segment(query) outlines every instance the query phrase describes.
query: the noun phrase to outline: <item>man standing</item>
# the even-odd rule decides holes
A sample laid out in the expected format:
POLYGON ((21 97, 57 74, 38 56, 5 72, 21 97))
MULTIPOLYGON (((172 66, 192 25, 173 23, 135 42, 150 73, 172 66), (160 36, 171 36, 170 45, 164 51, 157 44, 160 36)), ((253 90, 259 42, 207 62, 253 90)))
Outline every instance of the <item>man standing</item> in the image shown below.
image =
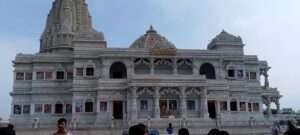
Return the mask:
POLYGON ((173 130, 174 130, 172 126, 172 123, 169 123, 169 127, 166 129, 168 134, 169 135, 173 135, 173 130))
POLYGON ((56 133, 52 134, 55 135, 72 135, 68 130, 66 124, 67 126, 67 120, 63 118, 62 118, 58 120, 57 123, 57 129, 56 133))

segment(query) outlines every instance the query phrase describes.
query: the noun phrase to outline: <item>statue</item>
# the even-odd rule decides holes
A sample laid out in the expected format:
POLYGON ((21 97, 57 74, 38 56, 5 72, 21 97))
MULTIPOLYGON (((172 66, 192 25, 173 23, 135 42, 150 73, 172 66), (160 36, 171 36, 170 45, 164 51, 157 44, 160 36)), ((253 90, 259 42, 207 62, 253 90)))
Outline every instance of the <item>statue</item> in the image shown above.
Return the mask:
POLYGON ((39 128, 39 118, 34 118, 33 121, 33 128, 35 129, 39 128))

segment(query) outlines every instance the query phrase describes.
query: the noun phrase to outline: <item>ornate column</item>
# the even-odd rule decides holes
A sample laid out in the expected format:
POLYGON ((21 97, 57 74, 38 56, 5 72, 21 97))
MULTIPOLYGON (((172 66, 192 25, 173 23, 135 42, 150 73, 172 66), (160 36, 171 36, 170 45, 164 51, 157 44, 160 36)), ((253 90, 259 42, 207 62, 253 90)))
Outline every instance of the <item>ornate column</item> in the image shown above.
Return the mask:
POLYGON ((200 97, 201 99, 200 98, 201 103, 200 116, 203 118, 208 118, 209 116, 208 112, 208 108, 207 101, 208 103, 207 98, 207 89, 205 86, 203 89, 203 95, 202 93, 200 97))
POLYGON ((160 119, 160 105, 159 107, 160 94, 159 93, 160 87, 155 87, 155 90, 154 101, 155 99, 154 104, 155 105, 154 109, 155 113, 154 111, 154 118, 156 119, 160 119))
POLYGON ((187 113, 186 98, 186 92, 185 94, 186 87, 180 87, 180 91, 181 93, 180 98, 181 106, 180 104, 181 108, 181 118, 186 118, 187 116, 186 112, 187 113))
POLYGON ((131 89, 132 99, 131 114, 131 120, 136 120, 137 118, 137 87, 132 87, 131 89))

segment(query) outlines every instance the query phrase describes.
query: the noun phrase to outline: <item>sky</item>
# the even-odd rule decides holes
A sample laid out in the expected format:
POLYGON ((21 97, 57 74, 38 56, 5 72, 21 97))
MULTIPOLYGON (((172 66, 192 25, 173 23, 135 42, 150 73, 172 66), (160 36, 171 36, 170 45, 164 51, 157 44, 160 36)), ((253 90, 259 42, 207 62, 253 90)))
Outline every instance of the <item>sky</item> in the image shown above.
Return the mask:
MULTIPOLYGON (((260 60, 267 60, 272 69, 270 71, 270 85, 277 88, 283 96, 280 102, 282 107, 291 107, 296 110, 300 110, 299 97, 299 90, 297 86, 300 82, 298 78, 300 75, 300 45, 298 39, 300 39, 300 0, 86 0, 89 6, 90 11, 95 29, 104 32, 109 47, 127 48, 152 25, 162 35, 166 37, 180 49, 205 49, 210 40, 220 33, 223 29, 232 34, 241 36, 245 44, 245 53, 251 55, 258 55, 260 60)), ((12 61, 17 53, 37 53, 39 50, 39 38, 45 26, 47 15, 51 7, 53 0, 0 0, 0 104, 0 117, 5 119, 9 118, 10 112, 11 98, 8 94, 12 91, 13 79, 13 68, 12 61)))

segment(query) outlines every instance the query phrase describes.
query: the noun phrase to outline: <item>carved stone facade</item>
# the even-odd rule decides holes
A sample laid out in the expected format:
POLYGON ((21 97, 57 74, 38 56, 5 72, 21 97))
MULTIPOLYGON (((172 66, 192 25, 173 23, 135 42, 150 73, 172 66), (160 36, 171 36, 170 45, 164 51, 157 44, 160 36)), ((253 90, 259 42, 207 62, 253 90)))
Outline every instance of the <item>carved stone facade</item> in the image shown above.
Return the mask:
POLYGON ((15 81, 11 95, 13 99, 10 119, 18 127, 31 127, 36 128, 53 127, 57 119, 63 117, 69 119, 71 128, 92 127, 115 127, 126 124, 152 120, 156 127, 162 123, 171 120, 183 120, 191 126, 208 125, 214 125, 214 118, 223 121, 223 125, 234 122, 248 125, 249 120, 255 119, 258 123, 266 120, 263 114, 263 103, 269 108, 270 101, 279 105, 280 94, 277 90, 269 87, 268 72, 270 68, 266 62, 258 60, 257 56, 244 54, 242 39, 223 31, 213 39, 206 50, 191 50, 179 49, 172 43, 162 36, 151 26, 149 30, 128 48, 107 48, 106 42, 102 33, 96 32, 91 26, 91 20, 85 2, 81 0, 56 0, 50 13, 45 31, 41 38, 41 45, 40 52, 36 54, 18 54, 14 62, 15 81), (261 85, 260 75, 264 76, 265 83, 261 85))

